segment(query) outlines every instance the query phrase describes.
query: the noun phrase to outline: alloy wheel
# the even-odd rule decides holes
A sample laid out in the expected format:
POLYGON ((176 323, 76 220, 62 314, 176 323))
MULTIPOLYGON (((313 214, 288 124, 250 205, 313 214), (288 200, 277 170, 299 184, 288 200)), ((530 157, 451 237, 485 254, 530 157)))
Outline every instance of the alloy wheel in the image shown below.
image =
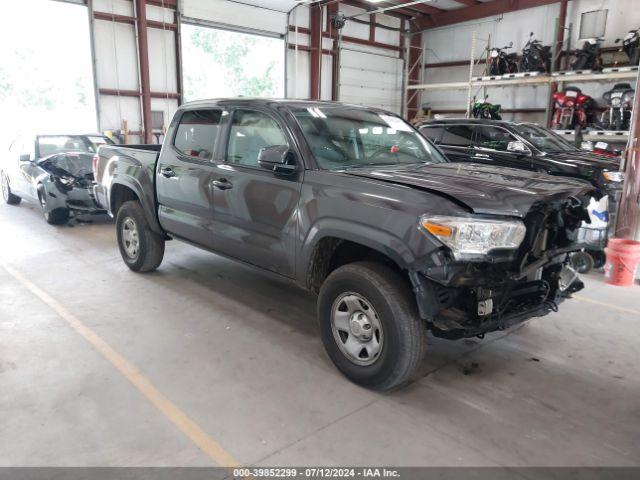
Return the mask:
POLYGON ((9 190, 8 179, 4 173, 3 173, 1 174, 0 175, 0 180, 2 191, 3 198, 5 202, 8 202, 9 198, 9 190))

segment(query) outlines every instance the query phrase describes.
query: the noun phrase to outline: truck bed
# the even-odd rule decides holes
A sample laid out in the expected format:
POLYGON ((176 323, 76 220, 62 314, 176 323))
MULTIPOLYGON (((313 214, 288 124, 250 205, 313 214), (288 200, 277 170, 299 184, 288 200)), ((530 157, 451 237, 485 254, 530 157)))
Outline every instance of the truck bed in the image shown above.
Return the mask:
MULTIPOLYGON (((116 214, 113 210, 112 187, 117 184, 126 185, 133 181, 139 185, 149 187, 142 191, 151 193, 155 192, 154 184, 155 168, 162 146, 157 144, 150 144, 146 145, 128 145, 100 146, 94 166, 95 183, 94 191, 97 203, 111 214, 116 214)), ((140 200, 144 205, 152 208, 155 202, 155 196, 140 200)))

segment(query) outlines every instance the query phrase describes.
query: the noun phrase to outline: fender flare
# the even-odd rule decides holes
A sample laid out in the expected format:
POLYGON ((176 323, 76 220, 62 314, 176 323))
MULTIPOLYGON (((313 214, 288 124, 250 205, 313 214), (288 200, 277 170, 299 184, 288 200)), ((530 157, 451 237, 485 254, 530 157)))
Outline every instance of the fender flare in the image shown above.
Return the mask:
POLYGON ((152 230, 164 236, 165 233, 159 223, 155 206, 155 186, 151 184, 146 187, 153 189, 153 200, 149 199, 148 195, 145 195, 145 189, 136 177, 130 175, 124 176, 120 176, 116 173, 112 178, 108 192, 108 202, 109 210, 115 217, 118 213, 113 210, 113 189, 118 186, 131 190, 136 195, 140 202, 144 211, 150 226, 152 230))
POLYGON ((365 224, 357 223, 337 218, 324 218, 315 223, 310 229, 300 248, 297 275, 298 281, 303 285, 308 285, 308 275, 311 269, 311 263, 317 246, 322 239, 331 238, 353 242, 372 249, 388 257, 402 269, 408 269, 417 259, 403 239, 390 232, 384 231, 365 224))

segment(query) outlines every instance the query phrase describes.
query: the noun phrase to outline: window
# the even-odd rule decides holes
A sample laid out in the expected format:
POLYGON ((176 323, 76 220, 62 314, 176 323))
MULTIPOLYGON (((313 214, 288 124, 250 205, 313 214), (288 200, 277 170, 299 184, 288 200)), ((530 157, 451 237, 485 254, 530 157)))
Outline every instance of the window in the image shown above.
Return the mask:
POLYGON ((180 119, 176 132, 174 143, 175 148, 180 152, 185 155, 205 160, 211 160, 213 156, 213 151, 215 142, 219 127, 221 116, 221 110, 191 110, 184 112, 180 119))
POLYGON ((507 151, 508 144, 511 142, 518 141, 518 139, 502 128, 490 126, 477 126, 477 133, 476 144, 478 147, 500 151, 507 151))
POLYGON ((271 117, 266 114, 255 111, 237 110, 233 115, 228 148, 227 161, 233 163, 249 166, 258 166, 258 155, 261 149, 266 147, 280 145, 289 145, 282 131, 276 121, 271 117))
POLYGON ((186 101, 201 99, 245 96, 249 97, 284 98, 285 44, 284 39, 230 31, 185 23, 181 23, 182 67, 184 82, 184 96, 186 101))
POLYGON ((424 126, 419 129, 420 133, 424 135, 424 136, 435 144, 439 143, 444 131, 444 126, 424 126))
POLYGON ((577 150, 575 146, 552 132, 539 126, 532 124, 520 124, 515 126, 515 127, 519 134, 536 147, 543 152, 549 153, 558 152, 571 152, 577 150))
POLYGON ((470 125, 450 125, 445 127, 442 139, 440 143, 444 145, 462 147, 469 147, 473 145, 472 139, 473 137, 473 127, 470 125))
POLYGON ((368 166, 385 166, 436 163, 446 162, 445 158, 414 129, 399 117, 352 108, 322 106, 296 110, 293 113, 320 168, 327 169, 337 169, 356 168, 368 166))
POLYGON ((583 39, 603 37, 605 33, 606 23, 608 10, 598 10, 581 13, 580 30, 579 38, 583 39))
POLYGON ((74 152, 82 152, 87 153, 91 151, 81 136, 41 136, 37 138, 38 150, 38 157, 43 158, 57 153, 74 152))

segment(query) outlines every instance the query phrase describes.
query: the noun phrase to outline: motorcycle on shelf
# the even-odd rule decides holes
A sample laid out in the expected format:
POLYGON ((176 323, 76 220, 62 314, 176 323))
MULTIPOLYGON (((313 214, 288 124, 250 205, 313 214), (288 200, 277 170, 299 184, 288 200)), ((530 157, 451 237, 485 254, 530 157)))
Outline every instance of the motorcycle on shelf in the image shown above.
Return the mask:
POLYGON ((547 73, 550 71, 551 57, 551 46, 543 46, 541 42, 533 38, 534 34, 535 33, 531 32, 528 40, 522 51, 522 57, 519 63, 518 70, 521 72, 543 72, 547 73))
POLYGON ((489 54, 489 75, 502 75, 508 73, 517 73, 518 71, 517 53, 507 53, 504 51, 513 47, 513 41, 508 45, 501 48, 495 47, 490 49, 489 54))
POLYGON ((590 38, 585 40, 581 49, 574 50, 572 54, 574 59, 571 65, 571 70, 595 70, 597 71, 602 69, 601 50, 601 44, 603 40, 602 38, 590 38))
POLYGON ((492 104, 487 101, 488 96, 485 96, 484 99, 476 99, 476 97, 473 98, 472 109, 472 116, 475 118, 490 119, 497 120, 501 120, 502 118, 500 114, 501 106, 500 104, 492 104))
POLYGON ((628 32, 623 39, 617 38, 614 43, 619 43, 622 41, 621 51, 624 51, 627 56, 628 56, 631 66, 637 66, 640 62, 640 29, 635 29, 628 32))
POLYGON ((594 104, 593 99, 589 96, 585 94, 577 87, 570 86, 561 91, 554 93, 553 96, 555 107, 552 124, 554 129, 567 130, 575 130, 576 145, 580 145, 582 138, 582 130, 588 126, 590 114, 594 104))
POLYGON ((618 83, 610 90, 604 93, 603 98, 608 107, 602 114, 599 124, 600 127, 607 130, 628 130, 630 126, 631 115, 635 92, 629 83, 618 83))

